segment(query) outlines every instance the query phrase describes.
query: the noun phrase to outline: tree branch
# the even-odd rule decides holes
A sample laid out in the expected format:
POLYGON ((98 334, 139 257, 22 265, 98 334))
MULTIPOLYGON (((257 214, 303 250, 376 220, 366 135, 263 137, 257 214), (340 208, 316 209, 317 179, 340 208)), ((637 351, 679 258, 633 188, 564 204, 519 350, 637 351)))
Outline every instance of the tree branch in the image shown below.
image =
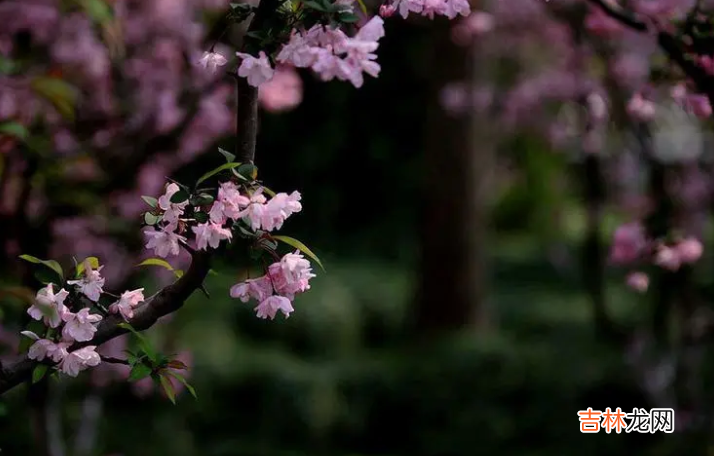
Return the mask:
MULTIPOLYGON (((180 309, 194 291, 201 288, 210 269, 211 253, 204 251, 194 251, 192 255, 192 261, 186 273, 174 283, 164 288, 135 309, 133 318, 127 322, 137 331, 142 331, 152 327, 160 318, 180 309)), ((256 102, 256 109, 242 109, 238 111, 238 120, 237 143, 240 148, 239 157, 252 161, 255 154, 257 131, 257 90, 244 92, 244 97, 248 98, 248 94, 252 94, 250 99, 256 102)), ((34 368, 38 364, 24 355, 0 368, 0 395, 29 379, 34 368)), ((91 341, 75 343, 69 350, 70 352, 85 346, 98 346, 129 331, 119 326, 124 320, 113 313, 102 320, 98 327, 94 337, 91 341)), ((275 8, 276 0, 263 0, 254 19, 249 30, 253 30, 261 25, 275 8)))
MULTIPOLYGON (((714 103, 714 85, 711 78, 707 75, 705 71, 690 60, 686 58, 681 45, 675 37, 664 31, 658 31, 656 36, 659 47, 664 51, 667 56, 679 66, 686 75, 692 79, 700 90, 708 95, 711 102, 714 103)), ((616 20, 622 24, 636 31, 645 32, 650 30, 650 27, 644 22, 629 14, 623 10, 616 9, 605 0, 588 0, 593 4, 597 6, 610 17, 616 20)))

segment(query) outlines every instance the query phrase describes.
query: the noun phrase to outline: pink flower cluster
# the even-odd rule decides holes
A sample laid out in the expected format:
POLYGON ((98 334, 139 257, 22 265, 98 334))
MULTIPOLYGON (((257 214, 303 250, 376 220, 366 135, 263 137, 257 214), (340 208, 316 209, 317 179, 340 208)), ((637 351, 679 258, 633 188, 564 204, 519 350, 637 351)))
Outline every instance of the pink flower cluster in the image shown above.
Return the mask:
MULTIPOLYGON (((293 30, 289 42, 285 44, 275 58, 277 62, 300 68, 309 68, 318 74, 323 81, 328 81, 336 78, 343 81, 348 81, 358 88, 364 83, 363 72, 376 78, 381 70, 374 53, 379 45, 378 40, 384 36, 383 18, 376 16, 360 28, 353 37, 349 37, 339 28, 330 28, 319 24, 306 31, 293 30)), ((242 60, 237 74, 248 79, 249 84, 257 87, 273 78, 275 72, 266 54, 261 51, 257 57, 242 53, 236 53, 242 60)))
MULTIPOLYGON (((90 342, 97 330, 96 324, 104 318, 100 315, 91 314, 90 309, 85 307, 75 313, 64 303, 70 294, 64 287, 56 294, 51 283, 38 291, 34 303, 26 312, 35 320, 41 321, 51 330, 57 329, 64 323, 59 334, 59 341, 52 338, 41 338, 32 331, 23 331, 22 334, 36 341, 29 349, 28 358, 42 362, 46 358, 57 363, 60 371, 73 377, 86 368, 98 365, 101 360, 95 350, 96 346, 88 346, 69 352, 69 348, 76 342, 90 342)), ((87 263, 82 279, 66 282, 70 285, 74 285, 79 292, 93 302, 98 302, 102 293, 105 280, 100 274, 101 266, 94 270, 87 263)), ((110 306, 110 313, 120 313, 125 319, 133 317, 133 308, 143 301, 143 289, 124 292, 119 300, 110 306)))
POLYGON ((405 20, 411 12, 433 19, 435 15, 442 15, 454 20, 458 15, 467 16, 470 12, 470 6, 468 0, 394 0, 391 4, 383 5, 380 9, 380 14, 385 17, 389 17, 397 11, 405 20))
MULTIPOLYGON (((268 200, 260 187, 249 195, 244 195, 235 183, 229 181, 221 184, 218 190, 216 199, 209 210, 209 220, 204 223, 198 223, 190 228, 195 236, 196 250, 217 249, 223 240, 231 241, 233 235, 231 229, 225 225, 228 221, 236 222, 242 219, 254 230, 272 231, 281 228, 285 220, 291 215, 302 210, 300 193, 295 190, 292 194, 280 193, 268 200)), ((148 240, 145 248, 153 249, 156 255, 163 258, 179 255, 180 243, 187 243, 187 238, 179 233, 184 233, 186 225, 196 221, 182 217, 189 202, 171 203, 171 197, 180 190, 177 184, 171 183, 166 187, 166 191, 158 200, 158 206, 163 212, 161 226, 157 229, 148 229, 144 233, 148 240)))
MULTIPOLYGON (((644 228, 640 223, 634 222, 619 226, 614 234, 609 256, 610 262, 619 265, 632 265, 639 262, 648 262, 666 270, 674 272, 684 265, 694 263, 700 259, 703 253, 703 245, 699 240, 693 237, 685 237, 673 242, 666 242, 648 239, 644 228)), ((640 291, 645 291, 650 281, 645 273, 637 271, 630 274, 627 279, 627 284, 634 289, 640 291)))
POLYGON ((268 318, 273 319, 280 310, 287 319, 293 310, 292 303, 296 295, 310 289, 309 280, 314 277, 310 264, 299 252, 295 251, 284 256, 277 262, 270 265, 265 275, 255 279, 250 279, 235 285, 230 289, 230 296, 239 299, 243 302, 247 302, 251 299, 255 299, 259 303, 254 309, 258 318, 264 319, 268 318))

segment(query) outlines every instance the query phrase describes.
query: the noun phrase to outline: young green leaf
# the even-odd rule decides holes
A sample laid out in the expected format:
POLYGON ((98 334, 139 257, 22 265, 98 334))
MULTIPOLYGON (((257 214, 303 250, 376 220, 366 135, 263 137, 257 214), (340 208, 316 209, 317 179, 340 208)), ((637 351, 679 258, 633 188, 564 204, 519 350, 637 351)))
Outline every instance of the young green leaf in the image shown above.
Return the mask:
POLYGON ((197 195, 193 195, 190 200, 190 204, 197 207, 210 205, 214 200, 213 196, 206 193, 202 193, 197 195))
POLYGON ((144 221, 147 225, 151 226, 155 225, 161 220, 162 216, 158 216, 153 214, 150 212, 146 212, 144 215, 144 221))
POLYGON ((74 105, 78 96, 77 90, 72 86, 66 82, 60 79, 52 77, 43 77, 34 78, 30 84, 32 90, 40 96, 51 102, 60 114, 69 120, 74 120, 74 105))
POLYGON ((151 367, 150 367, 145 364, 141 363, 133 366, 130 375, 128 379, 131 383, 142 379, 147 377, 151 375, 152 371, 151 367))
POLYGON ((197 180, 196 185, 198 185, 217 174, 223 171, 235 168, 241 166, 241 163, 234 162, 230 162, 220 166, 206 173, 197 180))
POLYGON ((275 235, 277 236, 272 236, 273 238, 291 246, 299 250, 314 260, 320 266, 323 271, 325 270, 323 265, 319 258, 304 244, 300 241, 291 237, 280 235, 275 235))
POLYGON ((19 258, 34 264, 41 264, 49 268, 58 274, 61 280, 65 279, 64 278, 64 274, 61 265, 57 261, 53 260, 42 260, 33 256, 24 254, 19 256, 19 258))
POLYGON ((251 164, 243 164, 235 171, 243 178, 248 181, 254 181, 257 177, 258 169, 255 165, 251 164))
POLYGON ((226 159, 226 162, 229 163, 233 162, 236 157, 235 155, 228 151, 219 147, 218 150, 226 159))
POLYGON ((27 129, 22 125, 13 121, 8 122, 0 123, 0 134, 12 136, 22 140, 26 139, 29 133, 27 129))
POLYGON ((142 266, 159 266, 164 268, 170 271, 174 271, 174 267, 165 260, 158 258, 150 258, 145 260, 138 264, 137 263, 137 267, 142 266))
POLYGON ((327 9, 320 4, 314 1, 306 1, 302 3, 307 7, 314 10, 322 12, 327 12, 327 9))
POLYGON ((44 377, 47 372, 49 368, 50 367, 44 364, 38 364, 34 369, 32 373, 32 383, 34 384, 39 382, 44 377))
POLYGON ((87 262, 93 270, 97 270, 99 267, 99 261, 97 257, 89 257, 76 265, 76 273, 78 277, 84 272, 87 262))
POLYGON ((339 13, 339 20, 344 23, 354 23, 358 21, 359 19, 357 15, 347 12, 343 13, 339 13))
POLYGON ((174 193, 170 199, 170 202, 175 204, 179 204, 189 199, 190 195, 187 191, 183 190, 179 190, 178 192, 174 193))
POLYGON ((194 212, 194 216, 195 220, 199 223, 204 223, 208 221, 209 220, 209 216, 206 212, 202 212, 198 211, 199 212, 194 212))
POLYGON ((174 405, 176 404, 175 397, 175 392, 173 386, 166 376, 160 374, 159 377, 160 383, 164 391, 169 399, 174 405))
POLYGON ((157 208, 158 206, 158 201, 156 198, 149 196, 144 196, 140 197, 151 207, 153 208, 157 208))
POLYGON ((367 14, 368 13, 367 8, 363 0, 357 0, 357 2, 363 14, 367 14))
POLYGON ((189 392, 194 398, 195 399, 197 399, 197 395, 194 388, 187 382, 184 376, 173 371, 166 371, 167 374, 170 375, 176 379, 184 385, 189 392))

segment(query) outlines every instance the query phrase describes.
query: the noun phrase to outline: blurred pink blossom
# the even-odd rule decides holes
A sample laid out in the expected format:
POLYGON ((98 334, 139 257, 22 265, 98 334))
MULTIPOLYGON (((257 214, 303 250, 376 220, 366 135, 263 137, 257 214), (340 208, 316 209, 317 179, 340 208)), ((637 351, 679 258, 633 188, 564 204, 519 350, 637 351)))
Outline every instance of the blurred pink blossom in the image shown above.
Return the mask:
POLYGON ((292 110, 301 103, 303 94, 302 80, 297 72, 292 66, 282 65, 276 68, 273 79, 261 85, 259 89, 259 101, 265 110, 271 112, 282 112, 292 110))

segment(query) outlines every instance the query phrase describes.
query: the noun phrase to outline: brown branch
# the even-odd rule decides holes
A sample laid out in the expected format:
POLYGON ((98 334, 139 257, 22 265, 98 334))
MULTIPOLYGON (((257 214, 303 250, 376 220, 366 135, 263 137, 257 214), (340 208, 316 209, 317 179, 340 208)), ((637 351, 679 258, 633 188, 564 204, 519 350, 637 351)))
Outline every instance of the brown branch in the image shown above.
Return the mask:
MULTIPOLYGON (((663 50, 666 55, 679 66, 686 75, 692 79, 700 90, 708 95, 711 102, 714 103, 714 86, 711 78, 707 75, 705 71, 690 60, 687 59, 681 44, 673 35, 664 31, 658 31, 656 36, 659 47, 663 50)), ((604 0, 589 0, 592 4, 596 5, 611 18, 632 29, 641 32, 646 32, 651 29, 646 23, 629 14, 623 10, 616 9, 604 0)))
MULTIPOLYGON (((237 103, 237 118, 236 127, 238 135, 238 140, 236 144, 236 156, 238 161, 244 163, 253 163, 258 126, 258 88, 249 85, 246 78, 236 77, 237 103)), ((260 31, 266 24, 279 5, 279 0, 261 0, 248 28, 242 47, 243 51, 257 43, 255 39, 248 33, 260 31)))
MULTIPOLYGON (((201 288, 210 269, 211 253, 203 251, 192 252, 192 261, 186 273, 174 283, 164 288, 135 309, 134 316, 128 323, 137 331, 143 331, 154 325, 159 319, 180 309, 194 291, 201 288)), ((240 158, 250 157, 251 162, 255 154, 257 123, 257 110, 242 109, 238 113, 237 143, 240 148, 240 158)), ((29 379, 34 368, 38 364, 24 355, 0 368, 0 395, 29 379)), ((98 346, 129 331, 119 326, 125 320, 113 314, 103 319, 99 325, 92 341, 74 343, 69 352, 85 346, 98 346)), ((260 25, 273 10, 274 0, 263 0, 256 15, 256 23, 260 25)), ((257 101, 257 89, 253 92, 257 101)))

